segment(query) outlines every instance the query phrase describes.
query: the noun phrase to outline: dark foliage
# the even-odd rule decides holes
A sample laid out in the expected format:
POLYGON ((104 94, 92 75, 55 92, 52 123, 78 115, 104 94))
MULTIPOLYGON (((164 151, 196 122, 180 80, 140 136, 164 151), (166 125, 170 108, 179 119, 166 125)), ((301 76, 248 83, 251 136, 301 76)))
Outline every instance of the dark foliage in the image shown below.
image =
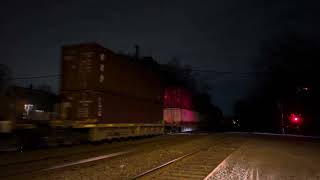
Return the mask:
POLYGON ((303 37, 295 33, 291 33, 280 36, 274 39, 262 49, 263 60, 261 64, 267 67, 264 72, 257 73, 258 87, 251 97, 247 99, 246 103, 240 101, 235 104, 235 114, 243 120, 244 129, 254 131, 268 131, 279 132, 282 126, 281 119, 281 114, 284 114, 284 126, 290 128, 290 122, 288 122, 288 115, 293 112, 304 115, 304 122, 300 126, 299 133, 317 133, 320 128, 318 120, 319 118, 319 113, 317 113, 317 105, 319 101, 319 82, 317 61, 320 59, 320 46, 317 40, 309 37, 303 37))

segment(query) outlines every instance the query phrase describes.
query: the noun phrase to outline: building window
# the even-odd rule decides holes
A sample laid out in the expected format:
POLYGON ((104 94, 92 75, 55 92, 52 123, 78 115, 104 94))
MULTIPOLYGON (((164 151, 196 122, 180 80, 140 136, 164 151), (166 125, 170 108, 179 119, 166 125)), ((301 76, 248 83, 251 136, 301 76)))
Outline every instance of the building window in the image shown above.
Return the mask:
POLYGON ((24 107, 24 109, 27 115, 29 114, 29 111, 30 113, 33 109, 34 105, 32 104, 25 104, 24 107))
POLYGON ((99 81, 101 84, 104 80, 104 75, 100 75, 99 80, 99 81))
POLYGON ((88 107, 81 107, 79 108, 78 109, 78 114, 77 114, 79 118, 87 118, 89 114, 89 110, 88 107))
POLYGON ((105 60, 105 54, 100 54, 100 60, 103 61, 105 60))
POLYGON ((100 71, 102 71, 103 73, 104 69, 104 65, 102 64, 100 64, 100 71))
POLYGON ((100 97, 99 96, 97 100, 98 102, 98 110, 97 114, 100 118, 102 115, 102 98, 100 97))
POLYGON ((24 106, 24 110, 25 110, 22 114, 22 119, 28 119, 29 118, 29 114, 33 111, 34 107, 34 105, 32 104, 25 104, 24 106))

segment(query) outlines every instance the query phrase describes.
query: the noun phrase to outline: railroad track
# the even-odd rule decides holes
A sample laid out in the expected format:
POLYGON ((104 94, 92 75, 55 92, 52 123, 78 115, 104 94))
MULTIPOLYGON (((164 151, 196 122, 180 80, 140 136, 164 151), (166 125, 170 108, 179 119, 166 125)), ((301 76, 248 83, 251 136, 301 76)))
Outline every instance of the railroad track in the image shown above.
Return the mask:
MULTIPOLYGON (((0 179, 30 174, 42 172, 71 166, 80 164, 79 162, 91 162, 91 159, 98 159, 96 160, 105 159, 102 157, 110 155, 102 152, 106 149, 104 148, 99 148, 92 150, 86 150, 81 152, 64 154, 35 159, 24 161, 13 162, 4 164, 0 164, 0 170, 4 171, 0 175, 0 179), (91 153, 96 155, 83 158, 77 158, 77 156, 83 156, 81 155, 91 154, 91 153), (48 163, 49 160, 53 160, 58 162, 49 165, 48 163), (71 157, 76 156, 75 159, 71 157)), ((122 149, 128 146, 132 145, 137 146, 145 144, 149 144, 160 143, 165 145, 174 143, 172 142, 161 138, 159 139, 152 139, 140 142, 136 142, 125 144, 118 144, 113 147, 107 149, 112 154, 117 154, 118 150, 122 149)))
MULTIPOLYGON (((10 162, 2 164, 0 164, 0 168, 5 167, 16 165, 27 165, 34 162, 43 161, 47 161, 51 159, 61 159, 77 155, 100 152, 107 148, 103 147, 101 148, 100 148, 92 150, 86 150, 78 152, 73 152, 65 154, 55 155, 44 157, 37 158, 35 159, 20 161, 10 162)), ((124 142, 130 142, 130 144, 117 144, 113 147, 111 149, 116 149, 120 148, 125 147, 131 144, 132 145, 137 146, 150 143, 158 142, 160 140, 156 139, 147 139, 146 137, 145 141, 139 142, 125 141, 124 139, 124 142)), ((70 148, 77 148, 77 145, 69 147, 70 148)), ((103 145, 103 144, 104 143, 100 144, 103 145)), ((108 148, 109 149, 110 151, 110 148, 108 148)), ((17 153, 19 152, 14 152, 17 153)), ((106 142, 105 144, 107 144, 106 142)))
POLYGON ((228 144, 231 139, 227 138, 222 140, 218 143, 214 145, 207 148, 198 150, 180 157, 149 170, 131 179, 133 180, 140 179, 164 180, 198 180, 203 179, 212 172, 216 166, 220 164, 221 161, 235 150, 235 148, 228 148, 228 144), (226 153, 222 153, 218 151, 223 151, 226 153))

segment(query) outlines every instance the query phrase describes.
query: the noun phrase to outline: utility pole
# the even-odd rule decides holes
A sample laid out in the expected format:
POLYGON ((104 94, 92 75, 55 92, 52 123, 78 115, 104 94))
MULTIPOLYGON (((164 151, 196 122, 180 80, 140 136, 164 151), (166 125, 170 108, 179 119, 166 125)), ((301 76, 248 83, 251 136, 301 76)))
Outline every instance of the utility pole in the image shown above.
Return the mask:
POLYGON ((281 111, 281 118, 282 130, 282 134, 285 134, 284 125, 284 117, 283 108, 281 111))
POLYGON ((284 123, 284 110, 283 105, 280 100, 278 103, 279 109, 280 107, 281 117, 281 130, 282 134, 285 134, 284 123))
POLYGON ((281 115, 281 133, 284 134, 285 134, 284 123, 284 112, 283 105, 280 99, 278 102, 278 108, 280 109, 281 115))
POLYGON ((135 47, 135 59, 138 60, 139 58, 139 52, 140 48, 139 45, 136 44, 134 47, 135 47))

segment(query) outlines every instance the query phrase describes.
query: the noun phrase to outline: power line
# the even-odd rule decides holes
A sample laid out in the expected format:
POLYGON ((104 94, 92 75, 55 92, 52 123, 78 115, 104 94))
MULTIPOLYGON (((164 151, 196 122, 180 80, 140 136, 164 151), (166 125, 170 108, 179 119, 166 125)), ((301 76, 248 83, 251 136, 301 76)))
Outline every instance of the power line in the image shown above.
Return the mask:
MULTIPOLYGON (((217 75, 235 75, 243 77, 246 77, 254 75, 256 76, 259 75, 264 75, 271 72, 240 72, 224 71, 220 71, 209 69, 188 69, 192 72, 207 73, 213 73, 217 75)), ((60 74, 53 74, 49 75, 34 76, 24 77, 17 77, 11 78, 8 80, 20 80, 37 79, 55 78, 58 78, 62 75, 60 74)))
POLYGON ((52 75, 47 75, 37 76, 23 77, 19 77, 11 78, 8 80, 24 80, 33 79, 37 79, 52 78, 59 78, 60 76, 60 74, 56 74, 52 75))

